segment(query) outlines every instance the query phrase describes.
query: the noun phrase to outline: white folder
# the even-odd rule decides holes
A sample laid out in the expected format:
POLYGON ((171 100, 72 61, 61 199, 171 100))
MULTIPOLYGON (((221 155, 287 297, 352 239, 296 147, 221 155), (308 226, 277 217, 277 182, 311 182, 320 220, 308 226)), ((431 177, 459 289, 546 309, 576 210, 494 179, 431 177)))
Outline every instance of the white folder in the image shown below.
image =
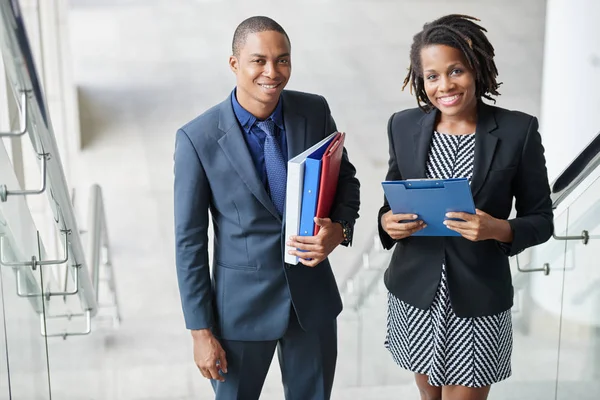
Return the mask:
MULTIPOLYGON (((333 139, 337 132, 335 132, 330 135, 308 149, 288 161, 287 166, 286 201, 285 214, 285 242, 287 242, 291 236, 298 235, 299 233, 304 177, 305 162, 308 156, 333 139)), ((288 250, 296 250, 286 245, 285 248, 285 255, 284 259, 287 264, 298 265, 298 257, 293 255, 288 254, 288 250)))

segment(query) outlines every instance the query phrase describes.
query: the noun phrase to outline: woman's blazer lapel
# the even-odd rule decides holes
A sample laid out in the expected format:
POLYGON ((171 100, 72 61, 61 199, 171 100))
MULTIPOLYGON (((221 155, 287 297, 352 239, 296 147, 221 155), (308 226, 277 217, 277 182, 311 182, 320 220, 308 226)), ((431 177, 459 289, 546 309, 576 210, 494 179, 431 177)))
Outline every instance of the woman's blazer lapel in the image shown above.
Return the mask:
MULTIPOLYGON (((497 124, 494 115, 493 108, 480 101, 477 107, 477 119, 475 143, 474 172, 471 184, 471 190, 474 198, 482 187, 492 162, 498 138, 490 133, 497 129, 497 124)), ((414 178, 426 178, 425 172, 432 138, 438 113, 440 113, 436 108, 422 117, 419 122, 419 126, 415 131, 413 135, 415 153, 414 178)))

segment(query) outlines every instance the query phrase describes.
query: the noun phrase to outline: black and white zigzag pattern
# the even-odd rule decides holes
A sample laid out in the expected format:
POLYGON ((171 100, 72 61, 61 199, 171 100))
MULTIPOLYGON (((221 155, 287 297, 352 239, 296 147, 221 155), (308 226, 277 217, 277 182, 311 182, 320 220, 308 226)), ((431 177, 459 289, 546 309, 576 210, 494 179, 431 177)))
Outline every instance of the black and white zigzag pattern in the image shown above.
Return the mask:
POLYGON ((426 173, 428 178, 444 179, 456 177, 466 177, 471 179, 473 172, 473 159, 475 144, 475 135, 456 135, 442 134, 435 132, 432 139, 426 173))
MULTIPOLYGON (((446 267, 442 264, 442 274, 439 287, 432 304, 428 310, 421 310, 401 301, 390 293, 388 295, 388 312, 386 346, 397 364, 404 368, 417 373, 428 375, 430 384, 435 386, 456 385, 471 387, 480 387, 487 386, 507 378, 511 375, 512 335, 512 323, 510 310, 491 316, 476 318, 460 318, 453 312, 448 291, 446 267)), ((427 167, 428 178, 472 177, 475 139, 475 135, 456 136, 436 133, 433 137, 427 167)))

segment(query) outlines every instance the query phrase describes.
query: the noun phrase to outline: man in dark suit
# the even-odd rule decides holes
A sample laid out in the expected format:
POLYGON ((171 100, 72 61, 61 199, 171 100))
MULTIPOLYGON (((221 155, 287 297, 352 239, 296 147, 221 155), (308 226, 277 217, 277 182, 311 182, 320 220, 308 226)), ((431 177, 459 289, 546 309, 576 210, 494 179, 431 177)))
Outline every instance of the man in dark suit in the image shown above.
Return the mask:
POLYGON ((349 245, 359 206, 359 183, 355 176, 355 170, 344 151, 335 202, 329 219, 315 219, 321 228, 317 236, 284 238, 286 161, 337 130, 327 103, 322 96, 283 90, 291 75, 291 48, 288 36, 280 25, 267 17, 252 17, 241 23, 234 34, 233 51, 229 64, 237 79, 237 86, 228 98, 184 126, 177 132, 175 155, 175 220, 177 272, 186 326, 192 331, 195 361, 203 376, 212 380, 217 399, 258 399, 274 353, 277 348, 287 400, 329 399, 331 391, 337 355, 336 318, 342 308, 340 296, 327 256, 340 244, 349 245), (212 280, 209 272, 208 241, 209 209, 214 229, 212 280), (291 251, 302 258, 298 265, 284 264, 285 244, 303 251, 291 251))

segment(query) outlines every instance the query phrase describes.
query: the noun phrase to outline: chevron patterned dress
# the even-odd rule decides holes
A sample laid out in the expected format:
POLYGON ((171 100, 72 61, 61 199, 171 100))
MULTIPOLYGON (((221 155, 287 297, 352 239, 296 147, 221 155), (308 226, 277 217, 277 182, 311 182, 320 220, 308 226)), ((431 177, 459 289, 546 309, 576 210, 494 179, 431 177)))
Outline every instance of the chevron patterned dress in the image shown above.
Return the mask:
MULTIPOLYGON (((435 386, 457 385, 469 387, 484 387, 508 378, 511 374, 512 332, 511 310, 494 315, 475 318, 460 318, 453 312, 448 288, 446 267, 443 263, 440 283, 430 308, 426 310, 416 308, 398 299, 388 292, 388 309, 386 347, 390 352, 395 362, 403 368, 416 373, 427 375, 429 384, 435 386)), ((465 135, 451 135, 435 132, 432 141, 426 170, 427 178, 439 178, 464 177, 472 179, 475 142, 475 134, 465 135)))

